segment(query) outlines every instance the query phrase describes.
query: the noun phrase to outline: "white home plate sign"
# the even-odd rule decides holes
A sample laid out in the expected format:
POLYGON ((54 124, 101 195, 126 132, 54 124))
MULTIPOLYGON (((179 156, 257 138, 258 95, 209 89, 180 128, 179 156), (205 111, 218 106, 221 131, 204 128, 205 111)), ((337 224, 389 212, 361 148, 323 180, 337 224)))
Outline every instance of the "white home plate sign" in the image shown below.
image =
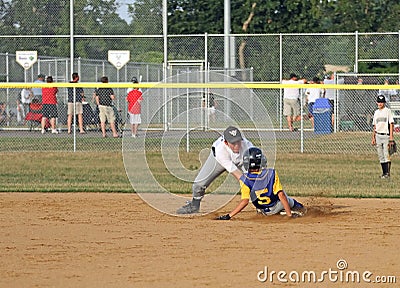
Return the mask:
POLYGON ((118 70, 122 68, 125 64, 129 62, 130 58, 130 51, 128 50, 109 50, 108 53, 108 61, 115 66, 118 70))

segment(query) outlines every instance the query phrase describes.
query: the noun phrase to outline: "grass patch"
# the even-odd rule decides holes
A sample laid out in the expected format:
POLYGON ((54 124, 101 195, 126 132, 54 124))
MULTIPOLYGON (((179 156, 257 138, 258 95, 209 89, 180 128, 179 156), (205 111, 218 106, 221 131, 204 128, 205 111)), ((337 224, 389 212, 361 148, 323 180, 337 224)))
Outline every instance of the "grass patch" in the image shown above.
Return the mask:
POLYGON ((1 184, 0 191, 5 192, 11 192, 15 191, 20 192, 134 192, 126 176, 122 160, 121 152, 79 152, 75 153, 69 152, 23 152, 21 153, 2 153, 2 163, 0 177, 1 184))
POLYGON ((285 190, 291 195, 304 195, 336 197, 372 197, 383 198, 388 197, 400 198, 400 192, 398 189, 400 182, 395 171, 393 178, 389 180, 380 179, 381 169, 379 162, 376 155, 348 155, 338 154, 334 155, 316 154, 307 154, 279 154, 275 166, 279 174, 285 190))
MULTIPOLYGON (((1 192, 119 192, 128 193, 134 191, 126 175, 121 152, 102 151, 104 152, 27 152, 16 153, 12 152, 3 152, 0 170, 1 192)), ((347 155, 337 154, 333 155, 321 154, 282 153, 277 155, 275 167, 277 170, 284 188, 289 195, 298 196, 349 197, 400 198, 399 183, 396 162, 392 165, 393 175, 390 181, 379 179, 381 171, 376 155, 347 155)), ((159 183, 169 191, 176 193, 191 193, 191 183, 176 179, 167 170, 162 160, 161 154, 156 151, 151 151, 145 154, 152 173, 159 183)), ((188 170, 195 170, 200 167, 198 151, 187 153, 183 150, 178 154, 182 163, 188 170)), ((209 188, 212 192, 224 178, 222 177, 209 188)))

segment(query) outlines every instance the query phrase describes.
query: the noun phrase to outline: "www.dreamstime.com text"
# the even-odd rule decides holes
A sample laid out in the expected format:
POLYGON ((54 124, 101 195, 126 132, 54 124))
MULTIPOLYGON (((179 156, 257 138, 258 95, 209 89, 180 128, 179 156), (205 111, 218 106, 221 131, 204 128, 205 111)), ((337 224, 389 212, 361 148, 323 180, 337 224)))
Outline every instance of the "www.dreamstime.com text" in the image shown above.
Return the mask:
POLYGON ((300 271, 287 271, 281 270, 277 271, 268 269, 268 266, 264 266, 264 268, 257 273, 257 280, 262 283, 267 282, 272 283, 276 282, 283 283, 320 283, 324 282, 341 283, 369 283, 373 284, 378 283, 389 283, 391 284, 396 283, 396 276, 391 275, 379 276, 370 271, 364 271, 348 270, 348 265, 346 260, 340 259, 336 264, 337 269, 328 268, 329 269, 318 272, 310 270, 300 271))

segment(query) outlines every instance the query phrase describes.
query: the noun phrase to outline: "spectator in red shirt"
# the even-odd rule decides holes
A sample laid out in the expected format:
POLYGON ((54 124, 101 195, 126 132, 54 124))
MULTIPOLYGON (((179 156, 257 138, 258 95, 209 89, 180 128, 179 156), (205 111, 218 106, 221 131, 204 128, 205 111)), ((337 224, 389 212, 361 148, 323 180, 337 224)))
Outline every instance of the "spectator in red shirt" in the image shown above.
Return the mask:
MULTIPOLYGON (((135 88, 129 92, 126 98, 126 99, 128 103, 128 110, 131 127, 132 137, 135 138, 137 137, 137 132, 139 124, 141 124, 141 103, 143 99, 142 96, 142 92, 138 89, 140 88, 135 88)), ((133 77, 132 80, 133 83, 139 83, 136 77, 133 77)))
MULTIPOLYGON (((56 87, 43 87, 42 90, 42 105, 43 103, 42 112, 41 128, 42 127, 41 133, 43 134, 46 132, 45 128, 46 120, 49 119, 51 128, 51 133, 56 134, 60 133, 56 130, 55 124, 56 126, 56 118, 58 117, 57 104, 57 98, 58 88, 56 87)), ((53 82, 53 78, 52 76, 48 76, 46 80, 47 83, 51 83, 53 82)))

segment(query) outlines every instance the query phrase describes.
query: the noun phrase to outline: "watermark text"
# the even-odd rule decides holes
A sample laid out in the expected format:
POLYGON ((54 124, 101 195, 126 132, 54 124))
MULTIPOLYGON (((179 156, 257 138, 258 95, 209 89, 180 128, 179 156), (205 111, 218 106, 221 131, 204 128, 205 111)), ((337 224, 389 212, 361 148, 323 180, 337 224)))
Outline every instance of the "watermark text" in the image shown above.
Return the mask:
POLYGON ((336 268, 330 268, 319 272, 311 270, 300 271, 290 271, 278 270, 280 271, 270 270, 267 265, 257 273, 257 280, 260 282, 267 282, 274 283, 272 282, 289 283, 319 283, 328 281, 334 283, 389 283, 391 284, 396 283, 396 276, 391 275, 387 276, 378 276, 367 270, 365 271, 348 270, 348 265, 346 260, 340 259, 336 264, 336 268))

